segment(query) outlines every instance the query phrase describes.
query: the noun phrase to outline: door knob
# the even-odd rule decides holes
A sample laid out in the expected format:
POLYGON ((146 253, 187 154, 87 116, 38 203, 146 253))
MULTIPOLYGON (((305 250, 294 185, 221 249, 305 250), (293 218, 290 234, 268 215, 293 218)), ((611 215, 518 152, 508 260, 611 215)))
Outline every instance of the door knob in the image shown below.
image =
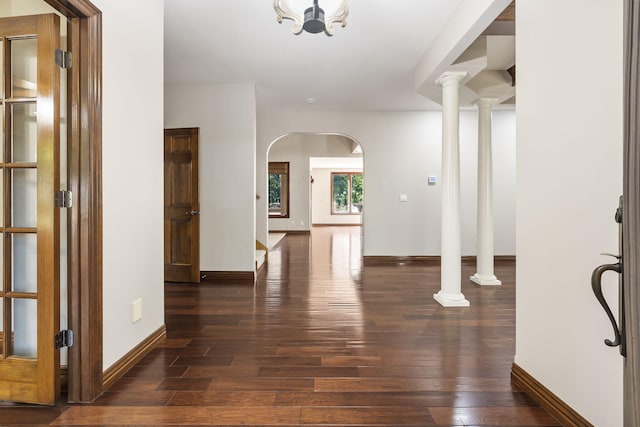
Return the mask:
POLYGON ((186 215, 190 215, 192 216, 199 215, 200 212, 196 210, 193 210, 186 212, 186 215))

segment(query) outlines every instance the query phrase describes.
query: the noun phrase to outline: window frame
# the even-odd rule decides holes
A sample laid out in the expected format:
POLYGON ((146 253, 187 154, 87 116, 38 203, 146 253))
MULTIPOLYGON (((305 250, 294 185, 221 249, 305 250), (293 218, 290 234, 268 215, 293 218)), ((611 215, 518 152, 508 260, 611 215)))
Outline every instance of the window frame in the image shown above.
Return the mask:
POLYGON ((290 162, 268 162, 267 187, 267 209, 269 218, 290 218, 290 162), (269 208, 270 202, 269 182, 271 174, 279 174, 284 178, 281 178, 281 190, 280 194, 281 204, 280 213, 272 213, 269 208))
POLYGON ((330 185, 331 185, 330 194, 330 210, 331 215, 360 215, 363 213, 360 211, 356 213, 353 212, 352 191, 352 176, 363 176, 363 172, 331 172, 330 185), (335 212, 334 195, 334 175, 347 175, 348 187, 348 210, 345 212, 335 212))

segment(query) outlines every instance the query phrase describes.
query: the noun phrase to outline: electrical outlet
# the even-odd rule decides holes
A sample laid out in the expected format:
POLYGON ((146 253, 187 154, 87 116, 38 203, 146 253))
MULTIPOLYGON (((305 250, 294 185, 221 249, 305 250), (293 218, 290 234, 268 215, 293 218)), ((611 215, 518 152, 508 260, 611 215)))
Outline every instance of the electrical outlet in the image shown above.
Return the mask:
POLYGON ((132 323, 135 323, 142 319, 142 299, 137 299, 132 302, 132 323))

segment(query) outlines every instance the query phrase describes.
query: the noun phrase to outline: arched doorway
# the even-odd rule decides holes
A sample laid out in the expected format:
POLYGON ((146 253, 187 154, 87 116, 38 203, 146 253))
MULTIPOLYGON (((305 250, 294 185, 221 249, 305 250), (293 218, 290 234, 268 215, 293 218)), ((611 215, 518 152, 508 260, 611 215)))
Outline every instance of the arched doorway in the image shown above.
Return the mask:
POLYGON ((291 133, 278 138, 270 144, 267 150, 267 177, 266 181, 267 189, 263 192, 267 198, 267 227, 269 232, 286 233, 308 233, 313 226, 348 225, 361 227, 364 222, 364 155, 361 144, 353 138, 342 134, 322 133, 291 133))

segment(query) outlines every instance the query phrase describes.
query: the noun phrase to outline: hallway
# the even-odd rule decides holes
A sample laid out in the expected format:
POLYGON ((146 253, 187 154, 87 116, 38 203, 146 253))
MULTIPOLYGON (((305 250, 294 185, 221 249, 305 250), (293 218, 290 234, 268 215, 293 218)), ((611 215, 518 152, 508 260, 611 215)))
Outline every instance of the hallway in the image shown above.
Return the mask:
MULTIPOLYGON (((514 262, 497 262, 496 270, 504 286, 483 289, 465 281, 462 288, 472 307, 461 309, 443 309, 431 297, 439 288, 439 268, 419 266, 361 266, 359 227, 319 227, 309 235, 287 235, 270 255, 268 264, 260 271, 256 288, 236 285, 166 285, 166 319, 168 339, 161 347, 155 349, 92 405, 77 405, 52 408, 1 408, 0 426, 22 423, 58 425, 280 425, 557 426, 556 421, 525 395, 511 386, 509 376, 514 353, 515 331, 514 262)), ((474 265, 463 263, 463 278, 473 274, 474 265)))

